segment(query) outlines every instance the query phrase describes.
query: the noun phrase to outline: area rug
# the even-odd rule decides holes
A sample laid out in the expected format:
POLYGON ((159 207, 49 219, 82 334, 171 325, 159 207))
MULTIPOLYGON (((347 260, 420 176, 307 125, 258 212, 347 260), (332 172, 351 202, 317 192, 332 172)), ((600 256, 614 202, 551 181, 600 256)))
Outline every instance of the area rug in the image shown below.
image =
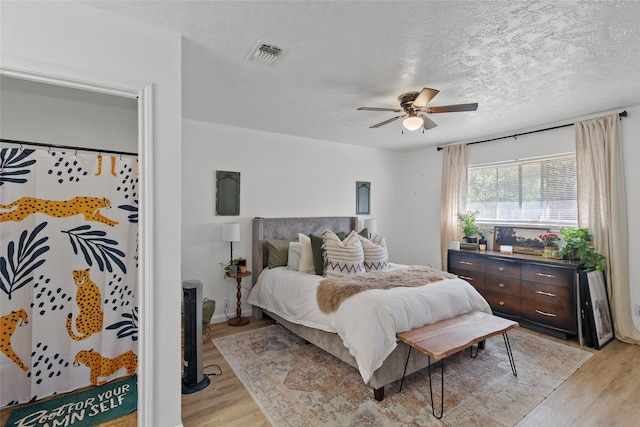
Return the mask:
MULTIPOLYGON (((306 343, 280 325, 266 327, 216 339, 213 342, 271 423, 275 426, 471 426, 513 426, 564 381, 592 355, 588 352, 514 329, 508 333, 518 373, 516 378, 512 373, 502 336, 498 335, 487 340, 486 346, 475 359, 471 359, 468 350, 447 358, 445 366, 445 412, 441 421, 433 417, 430 404, 427 369, 406 377, 401 393, 398 381, 385 387, 385 399, 381 402, 374 400, 372 389, 364 384, 357 370, 315 346, 306 343)), ((440 368, 432 370, 434 385, 434 397, 438 406, 440 393, 440 368)))
POLYGON ((136 410, 137 406, 137 374, 126 379, 113 381, 105 385, 93 387, 81 392, 68 393, 62 396, 50 399, 13 409, 4 427, 35 427, 74 426, 78 427, 93 426, 121 417, 136 410))

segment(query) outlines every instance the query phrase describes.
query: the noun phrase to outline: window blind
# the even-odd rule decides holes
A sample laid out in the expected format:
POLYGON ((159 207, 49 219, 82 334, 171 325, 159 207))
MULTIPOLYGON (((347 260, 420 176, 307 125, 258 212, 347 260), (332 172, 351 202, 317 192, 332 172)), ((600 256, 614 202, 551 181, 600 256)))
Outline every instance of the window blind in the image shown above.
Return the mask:
POLYGON ((575 152, 573 154, 508 162, 496 164, 488 164, 468 167, 467 209, 478 212, 476 217, 480 222, 507 223, 527 225, 560 226, 577 224, 577 189, 575 152))

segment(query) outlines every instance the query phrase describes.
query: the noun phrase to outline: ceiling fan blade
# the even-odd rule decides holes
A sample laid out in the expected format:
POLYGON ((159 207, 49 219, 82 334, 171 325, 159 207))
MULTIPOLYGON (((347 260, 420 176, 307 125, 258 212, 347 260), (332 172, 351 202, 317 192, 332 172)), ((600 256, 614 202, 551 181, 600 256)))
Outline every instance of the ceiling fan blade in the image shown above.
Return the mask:
POLYGON ((377 128, 390 123, 406 116, 407 116, 407 114, 403 114, 379 123, 374 125, 370 126, 370 128, 377 128))
POLYGON ((367 107, 360 107, 356 109, 358 110, 369 111, 384 111, 399 112, 403 112, 403 110, 401 109, 387 108, 367 107))
POLYGON ((425 130, 428 130, 436 127, 438 125, 430 119, 425 115, 421 115, 422 118, 424 122, 423 126, 425 130))
POLYGON ((440 91, 433 89, 424 87, 413 102, 413 107, 417 109, 423 109, 440 91))
POLYGON ((430 114, 437 113, 455 112, 470 111, 477 111, 478 103, 470 103, 468 104, 461 104, 451 105, 432 107, 427 108, 425 111, 430 114))

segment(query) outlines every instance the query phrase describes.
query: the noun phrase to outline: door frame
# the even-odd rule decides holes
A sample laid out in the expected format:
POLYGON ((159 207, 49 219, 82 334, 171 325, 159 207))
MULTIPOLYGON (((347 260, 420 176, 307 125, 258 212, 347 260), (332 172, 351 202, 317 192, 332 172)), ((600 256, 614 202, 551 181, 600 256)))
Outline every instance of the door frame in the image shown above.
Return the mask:
POLYGON ((153 372, 154 368, 154 336, 152 328, 154 315, 154 288, 149 284, 154 283, 154 272, 153 201, 153 92, 153 85, 148 83, 114 81, 100 77, 82 75, 69 70, 47 69, 40 64, 36 67, 19 65, 11 66, 0 65, 0 75, 15 78, 134 99, 138 99, 138 153, 140 184, 140 193, 138 222, 139 246, 138 290, 140 315, 138 349, 138 390, 137 415, 138 425, 151 425, 153 400, 154 380, 153 372), (37 68, 42 71, 33 71, 28 68, 37 68))

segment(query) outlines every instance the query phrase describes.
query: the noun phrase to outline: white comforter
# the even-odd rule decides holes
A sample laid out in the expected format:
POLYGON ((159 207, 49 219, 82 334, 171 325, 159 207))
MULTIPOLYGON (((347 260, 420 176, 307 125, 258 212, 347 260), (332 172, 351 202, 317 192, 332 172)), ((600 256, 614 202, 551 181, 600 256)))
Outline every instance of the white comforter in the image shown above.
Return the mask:
MULTIPOLYGON (((355 295, 344 301, 336 312, 326 315, 319 310, 316 298, 316 289, 322 277, 278 267, 273 269, 265 269, 258 279, 248 299, 249 303, 269 311, 291 322, 338 334, 357 362, 363 381, 367 383, 386 358, 396 348, 396 333, 411 330, 425 325, 473 311, 491 312, 489 304, 469 283, 461 279, 448 279, 417 287, 398 287, 386 290, 372 289, 355 295)), ((409 267, 391 263, 389 271, 409 267)))

